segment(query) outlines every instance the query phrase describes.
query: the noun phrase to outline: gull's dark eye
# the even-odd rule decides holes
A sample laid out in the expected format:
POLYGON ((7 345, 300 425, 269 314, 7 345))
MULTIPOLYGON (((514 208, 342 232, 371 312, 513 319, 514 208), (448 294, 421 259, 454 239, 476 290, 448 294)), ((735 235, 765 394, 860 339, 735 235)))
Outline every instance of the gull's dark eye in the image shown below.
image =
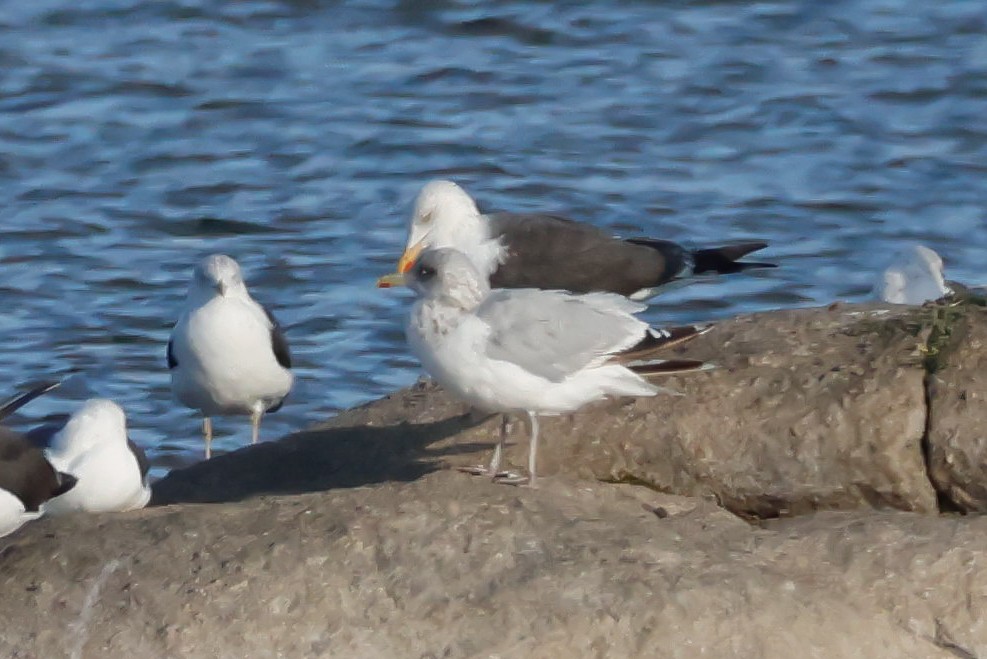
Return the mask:
POLYGON ((428 265, 424 264, 419 264, 416 269, 416 278, 422 281, 428 280, 436 275, 436 270, 432 267, 428 265))

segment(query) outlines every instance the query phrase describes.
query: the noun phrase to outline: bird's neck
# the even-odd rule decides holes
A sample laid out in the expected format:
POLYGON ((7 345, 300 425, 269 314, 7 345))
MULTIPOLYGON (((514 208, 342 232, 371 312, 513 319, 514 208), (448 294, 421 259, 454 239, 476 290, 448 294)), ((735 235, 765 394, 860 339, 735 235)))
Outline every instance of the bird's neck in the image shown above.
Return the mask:
POLYGON ((506 258, 506 249, 499 237, 492 237, 488 220, 478 212, 461 215, 456 221, 442 224, 449 227, 434 237, 433 246, 437 248, 452 248, 464 253, 483 275, 489 277, 506 258))
POLYGON ((477 266, 485 276, 490 277, 499 266, 504 263, 507 257, 507 248, 502 238, 489 238, 478 247, 477 266))
POLYGON ((448 279, 446 287, 438 294, 420 301, 415 312, 419 317, 419 323, 423 331, 434 333, 443 333, 440 329, 448 330, 459 325, 465 317, 473 312, 484 300, 489 295, 490 291, 485 279, 480 279, 466 272, 464 276, 448 279))
POLYGON ((448 300, 441 298, 437 299, 421 300, 414 307, 411 318, 419 333, 423 336, 432 336, 439 337, 444 336, 459 326, 467 316, 469 312, 457 304, 450 304, 448 300))
POLYGON ((116 429, 91 420, 82 419, 80 420, 71 420, 59 435, 53 440, 51 449, 53 457, 60 458, 59 468, 68 468, 64 462, 84 453, 98 449, 105 451, 116 450, 119 445, 116 429))
POLYGON ((187 300, 187 309, 198 309, 214 302, 218 304, 229 303, 237 303, 248 304, 253 301, 245 287, 241 288, 228 289, 225 294, 221 295, 213 289, 206 290, 196 289, 190 290, 187 300))

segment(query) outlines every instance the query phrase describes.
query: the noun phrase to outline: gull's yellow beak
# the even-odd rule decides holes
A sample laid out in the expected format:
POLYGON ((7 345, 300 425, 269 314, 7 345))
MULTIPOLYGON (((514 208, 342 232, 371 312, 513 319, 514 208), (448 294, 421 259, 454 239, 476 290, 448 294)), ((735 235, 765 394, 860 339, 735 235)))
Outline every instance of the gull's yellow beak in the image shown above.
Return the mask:
POLYGON ((397 272, 403 274, 408 272, 412 267, 424 249, 424 241, 422 240, 407 248, 404 252, 399 260, 397 268, 397 272))
POLYGON ((403 286, 407 285, 405 275, 401 273, 392 273, 378 278, 377 283, 377 288, 388 288, 398 286, 403 286))

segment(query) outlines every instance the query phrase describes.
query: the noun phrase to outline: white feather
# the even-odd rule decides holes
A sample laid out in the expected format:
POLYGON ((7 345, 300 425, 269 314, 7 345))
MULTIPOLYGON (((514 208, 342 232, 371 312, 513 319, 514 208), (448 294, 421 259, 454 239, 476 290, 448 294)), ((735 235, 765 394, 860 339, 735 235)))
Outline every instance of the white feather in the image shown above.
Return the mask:
POLYGON ((239 266, 230 258, 217 256, 210 259, 223 259, 221 269, 214 281, 204 281, 200 275, 209 259, 198 269, 191 285, 185 311, 176 325, 172 335, 172 350, 178 365, 171 371, 173 392, 184 405, 201 411, 205 416, 222 415, 249 415, 259 410, 263 412, 287 396, 293 384, 293 377, 290 371, 279 364, 272 348, 272 324, 264 310, 250 295, 240 275, 239 266), (224 289, 221 294, 211 285, 220 282, 224 289))
POLYGON ((0 489, 0 537, 3 537, 15 531, 27 522, 42 516, 42 512, 26 512, 24 505, 18 497, 4 489, 0 489))
POLYGON ((649 326, 631 314, 642 306, 615 295, 597 293, 579 296, 561 292, 530 289, 498 290, 491 293, 467 257, 453 250, 437 250, 441 264, 434 286, 413 285, 422 297, 414 306, 407 328, 408 344, 430 374, 445 387, 480 409, 496 412, 532 412, 551 415, 568 412, 606 396, 653 396, 658 389, 624 366, 605 362, 607 357, 642 340, 649 326))
POLYGON ((933 250, 924 246, 917 245, 902 250, 895 255, 888 267, 884 270, 875 286, 875 295, 883 301, 895 304, 920 305, 927 301, 937 300, 952 293, 945 282, 943 262, 940 256, 933 250))
POLYGON ((417 197, 411 220, 407 248, 417 246, 423 249, 451 248, 463 253, 484 276, 489 277, 505 259, 507 250, 500 240, 491 237, 489 222, 480 212, 471 196, 454 182, 446 180, 434 180, 425 185, 417 197))
POLYGON ((76 485, 66 493, 50 500, 43 505, 43 510, 50 514, 64 514, 74 512, 115 512, 143 508, 150 500, 151 490, 143 477, 136 457, 127 445, 126 417, 123 410, 114 402, 103 399, 93 399, 88 401, 70 417, 64 428, 54 436, 51 445, 46 451, 46 456, 57 470, 74 475, 78 479, 76 485))

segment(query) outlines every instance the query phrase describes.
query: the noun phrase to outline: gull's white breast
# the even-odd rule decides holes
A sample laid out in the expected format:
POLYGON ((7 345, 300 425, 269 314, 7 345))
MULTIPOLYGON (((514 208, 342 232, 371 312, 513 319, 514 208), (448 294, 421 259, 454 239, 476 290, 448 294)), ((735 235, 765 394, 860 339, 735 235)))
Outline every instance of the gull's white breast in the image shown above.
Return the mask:
POLYGON ((291 389, 293 375, 276 361, 271 342, 271 325, 261 307, 252 300, 217 297, 192 310, 180 319, 173 335, 173 352, 178 365, 172 370, 172 387, 177 398, 188 407, 201 410, 206 415, 231 414, 250 414, 258 402, 262 402, 265 408, 284 398, 291 389))

